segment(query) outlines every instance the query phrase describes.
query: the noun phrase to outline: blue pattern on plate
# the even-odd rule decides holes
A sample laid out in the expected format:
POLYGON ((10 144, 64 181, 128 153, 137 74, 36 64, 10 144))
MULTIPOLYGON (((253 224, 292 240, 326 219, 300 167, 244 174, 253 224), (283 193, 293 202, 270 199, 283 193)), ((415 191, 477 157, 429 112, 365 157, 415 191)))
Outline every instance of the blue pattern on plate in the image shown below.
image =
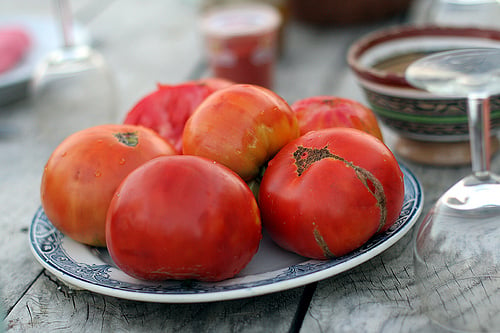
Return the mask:
MULTIPOLYGON (((98 264, 92 263, 78 262, 68 254, 63 244, 65 236, 55 228, 47 218, 42 208, 39 208, 32 222, 30 233, 30 242, 35 255, 51 271, 55 271, 87 284, 104 288, 103 294, 107 294, 105 289, 122 291, 128 293, 165 294, 185 295, 205 293, 216 293, 265 286, 299 278, 336 267, 372 251, 395 236, 402 237, 401 232, 406 233, 419 217, 423 203, 423 194, 421 186, 417 179, 405 166, 400 165, 404 174, 405 196, 403 208, 397 222, 386 232, 373 238, 358 249, 344 256, 330 260, 309 260, 304 257, 304 262, 290 266, 287 268, 260 275, 233 278, 219 283, 211 283, 195 281, 179 281, 149 282, 132 279, 115 278, 112 273, 120 270, 107 260, 102 260, 102 254, 107 255, 106 249, 97 249, 79 244, 79 246, 87 247, 88 251, 96 256, 96 262, 103 262, 98 264)), ((365 261, 372 257, 367 257, 365 261)))

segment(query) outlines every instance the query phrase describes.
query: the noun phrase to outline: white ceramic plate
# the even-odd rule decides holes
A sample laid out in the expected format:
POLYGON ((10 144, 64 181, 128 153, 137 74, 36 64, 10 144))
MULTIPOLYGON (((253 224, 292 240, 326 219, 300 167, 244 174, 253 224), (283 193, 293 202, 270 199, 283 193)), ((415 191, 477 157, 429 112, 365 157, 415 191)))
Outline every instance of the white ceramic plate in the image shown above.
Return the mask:
MULTIPOLYGON (((0 105, 4 105, 26 97, 28 90, 28 84, 37 63, 42 60, 45 55, 56 48, 62 43, 57 22, 50 17, 34 16, 2 16, 0 19, 0 27, 9 26, 17 26, 25 28, 31 39, 31 44, 29 52, 26 55, 16 66, 5 72, 0 74, 0 105)), ((79 24, 75 24, 75 41, 81 43, 90 43, 90 38, 87 31, 79 24)))
POLYGON ((372 239, 359 249, 347 255, 331 260, 311 260, 283 250, 274 244, 270 238, 264 235, 259 250, 248 266, 235 277, 221 282, 212 283, 187 281, 146 282, 129 277, 114 265, 106 249, 87 246, 76 242, 61 234, 48 220, 41 208, 36 212, 29 233, 32 252, 41 265, 61 280, 71 286, 110 296, 141 301, 171 303, 188 303, 218 301, 255 296, 281 291, 301 286, 327 278, 350 269, 376 256, 394 244, 409 231, 421 214, 423 203, 423 192, 419 182, 409 169, 401 165, 404 174, 405 194, 404 205, 399 218, 393 227, 383 234, 372 239))

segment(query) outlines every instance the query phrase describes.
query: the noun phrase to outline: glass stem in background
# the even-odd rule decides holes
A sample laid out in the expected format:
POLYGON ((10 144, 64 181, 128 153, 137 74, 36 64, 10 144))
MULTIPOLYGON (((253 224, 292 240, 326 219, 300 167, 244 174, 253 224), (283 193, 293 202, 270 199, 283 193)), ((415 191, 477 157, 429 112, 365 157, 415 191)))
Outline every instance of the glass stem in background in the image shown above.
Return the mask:
POLYGON ((75 45, 74 33, 73 24, 73 19, 70 5, 69 0, 55 0, 55 7, 56 13, 59 18, 59 23, 60 21, 64 48, 69 48, 75 45))
POLYGON ((471 155, 472 169, 473 174, 479 179, 485 179, 489 177, 490 171, 490 112, 489 97, 481 95, 472 95, 467 99, 468 107, 469 129, 471 155))

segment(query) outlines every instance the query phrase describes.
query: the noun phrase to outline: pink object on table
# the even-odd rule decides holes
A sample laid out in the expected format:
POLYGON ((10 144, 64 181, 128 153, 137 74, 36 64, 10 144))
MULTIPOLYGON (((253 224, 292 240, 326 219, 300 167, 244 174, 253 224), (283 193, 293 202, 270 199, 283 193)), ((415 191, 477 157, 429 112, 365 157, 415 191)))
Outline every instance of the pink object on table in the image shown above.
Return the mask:
POLYGON ((11 26, 12 27, 4 27, 0 28, 0 74, 16 66, 23 58, 28 51, 31 45, 31 39, 28 33, 23 28, 11 26))

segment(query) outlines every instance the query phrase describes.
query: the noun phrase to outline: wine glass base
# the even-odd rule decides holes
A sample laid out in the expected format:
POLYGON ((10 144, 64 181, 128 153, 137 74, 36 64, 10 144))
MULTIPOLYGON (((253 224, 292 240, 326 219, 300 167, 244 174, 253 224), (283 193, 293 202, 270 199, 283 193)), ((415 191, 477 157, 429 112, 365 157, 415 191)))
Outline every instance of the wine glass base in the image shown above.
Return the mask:
POLYGON ((420 226, 415 242, 414 255, 415 278, 422 305, 422 311, 431 319, 439 325, 456 332, 500 332, 500 248, 498 244, 500 237, 500 177, 490 173, 489 177, 479 178, 472 175, 464 178, 447 191, 430 211, 420 226))
MULTIPOLYGON (((470 150, 470 141, 450 142, 438 142, 420 141, 400 136, 395 140, 394 150, 399 156, 405 159, 422 164, 441 166, 451 166, 470 165, 471 161, 470 150)), ((490 141, 491 157, 500 150, 500 141, 496 136, 492 136, 490 141)))
MULTIPOLYGON (((416 61, 409 66, 405 74, 406 79, 414 86, 441 96, 467 97, 467 111, 472 152, 471 161, 473 174, 464 178, 449 189, 430 210, 421 224, 415 239, 414 257, 415 279, 424 311, 428 316, 442 326, 457 332, 498 332, 500 327, 500 177, 489 170, 489 155, 498 149, 498 138, 494 149, 490 149, 490 108, 489 97, 500 92, 500 50, 495 48, 479 48, 477 49, 463 49, 433 54, 416 61)), ((454 152, 441 151, 445 156, 440 157, 439 162, 453 157, 454 152)), ((468 154, 461 154, 462 161, 467 160, 468 154)), ((435 154, 428 159, 437 161, 435 154)))
POLYGON ((500 302, 500 294, 498 291, 500 280, 500 276, 476 276, 471 278, 455 279, 445 282, 438 286, 427 289, 421 292, 421 298, 424 304, 423 310, 427 315, 435 324, 452 332, 499 332, 500 324, 498 309, 498 302, 500 302), (492 294, 491 290, 495 290, 498 292, 492 294), (442 305, 445 301, 446 305, 442 305))

